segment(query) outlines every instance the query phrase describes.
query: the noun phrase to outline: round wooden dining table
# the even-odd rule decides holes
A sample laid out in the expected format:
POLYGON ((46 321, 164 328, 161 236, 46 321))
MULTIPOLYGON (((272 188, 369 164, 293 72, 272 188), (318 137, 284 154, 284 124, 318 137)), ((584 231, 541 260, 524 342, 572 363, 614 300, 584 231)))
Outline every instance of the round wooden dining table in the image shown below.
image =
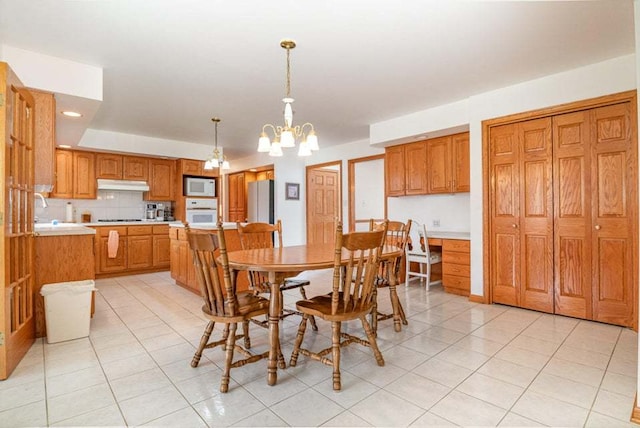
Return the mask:
MULTIPOLYGON (((286 278, 295 276, 304 271, 332 268, 334 266, 335 244, 314 244, 261 249, 240 250, 228 252, 229 266, 235 279, 238 271, 247 270, 265 272, 268 276, 270 287, 269 330, 269 337, 270 347, 268 360, 267 381, 268 385, 275 385, 277 381, 277 372, 278 362, 282 369, 285 364, 282 358, 278 361, 279 353, 279 324, 282 307, 282 295, 280 287, 286 278)), ((402 255, 401 250, 397 247, 389 245, 383 247, 381 260, 389 260, 402 255)), ((332 283, 327 286, 327 292, 331 291, 332 283)))

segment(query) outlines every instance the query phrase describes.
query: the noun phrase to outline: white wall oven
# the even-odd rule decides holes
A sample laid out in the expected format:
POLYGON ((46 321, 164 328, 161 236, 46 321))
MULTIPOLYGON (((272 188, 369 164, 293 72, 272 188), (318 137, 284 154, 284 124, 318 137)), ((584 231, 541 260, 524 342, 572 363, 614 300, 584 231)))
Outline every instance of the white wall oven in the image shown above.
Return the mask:
POLYGON ((206 199, 190 198, 186 198, 185 203, 186 210, 185 211, 186 215, 185 216, 186 220, 189 224, 204 223, 216 223, 218 219, 217 203, 217 199, 210 198, 206 199))

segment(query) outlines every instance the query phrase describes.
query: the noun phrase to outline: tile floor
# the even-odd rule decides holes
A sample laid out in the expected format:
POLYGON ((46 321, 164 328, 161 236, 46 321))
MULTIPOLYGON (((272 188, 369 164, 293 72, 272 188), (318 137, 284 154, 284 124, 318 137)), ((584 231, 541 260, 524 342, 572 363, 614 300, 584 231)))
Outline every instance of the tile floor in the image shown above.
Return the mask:
MULTIPOLYGON (((136 425, 191 427, 254 426, 532 426, 607 427, 628 426, 636 388, 637 364, 637 334, 628 329, 495 305, 474 304, 461 297, 444 293, 439 286, 427 292, 417 283, 398 289, 410 322, 397 334, 388 320, 379 325, 379 343, 386 361, 385 367, 378 367, 368 349, 352 345, 343 349, 342 367, 343 391, 336 393, 331 389, 331 368, 301 356, 298 366, 280 371, 277 386, 266 386, 264 361, 233 370, 230 393, 218 393, 223 353, 220 349, 207 350, 197 370, 188 365, 205 324, 200 314, 201 299, 173 284, 167 272, 97 280, 96 314, 91 323, 91 337, 49 345, 39 339, 9 379, 0 383, 0 427, 37 426, 113 426, 136 425)), ((281 336, 285 355, 290 355, 298 318, 292 316, 283 322, 281 336)), ((323 347, 330 342, 330 327, 321 321, 319 333, 307 332, 308 346, 323 347)), ((257 352, 267 349, 267 331, 252 325, 252 345, 257 352)), ((320 280, 331 274, 325 271, 313 273, 309 296, 321 291, 320 280)), ((285 303, 291 305, 298 297, 296 289, 285 294, 285 303)), ((388 308, 388 293, 382 289, 383 309, 388 308)))

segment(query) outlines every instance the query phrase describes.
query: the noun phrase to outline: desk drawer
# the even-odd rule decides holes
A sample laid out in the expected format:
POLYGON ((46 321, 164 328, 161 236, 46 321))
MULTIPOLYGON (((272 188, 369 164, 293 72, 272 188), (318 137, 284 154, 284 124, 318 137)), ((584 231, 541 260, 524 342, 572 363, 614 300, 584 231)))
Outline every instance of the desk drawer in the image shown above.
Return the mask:
POLYGON ((447 263, 443 263, 443 275, 455 275, 470 278, 470 266, 466 265, 447 263))
POLYGON ((470 241, 466 240, 459 240, 445 239, 442 244, 443 248, 443 252, 449 251, 464 252, 470 252, 470 241))
POLYGON ((126 236, 127 234, 127 227, 113 227, 107 226, 109 227, 97 227, 96 229, 98 236, 103 237, 107 237, 109 236, 109 232, 113 230, 118 232, 119 236, 126 236))
POLYGON ((449 252, 443 251, 442 255, 442 259, 444 264, 452 263, 455 264, 470 265, 470 253, 453 252, 449 252))
POLYGON ((470 294, 470 278, 467 278, 454 275, 443 275, 442 280, 445 291, 456 294, 467 296, 470 294))

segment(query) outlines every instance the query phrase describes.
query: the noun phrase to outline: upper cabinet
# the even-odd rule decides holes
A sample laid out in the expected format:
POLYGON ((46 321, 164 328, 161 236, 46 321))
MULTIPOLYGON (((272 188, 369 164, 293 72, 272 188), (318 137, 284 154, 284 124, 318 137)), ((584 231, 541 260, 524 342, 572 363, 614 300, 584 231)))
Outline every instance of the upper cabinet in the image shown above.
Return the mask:
POLYGON ((149 161, 149 184, 150 190, 144 193, 144 200, 161 201, 170 201, 174 200, 174 184, 175 164, 174 160, 150 158, 149 161))
POLYGON ((123 156, 123 179, 128 180, 132 180, 147 181, 149 177, 149 158, 130 156, 123 156))
POLYGON ((219 176, 218 168, 214 168, 208 170, 204 168, 205 164, 205 161, 196 160, 190 159, 178 159, 178 176, 184 176, 182 175, 193 176, 215 177, 219 176))
POLYGON ((55 157, 56 177, 53 191, 50 197, 60 198, 83 199, 96 199, 95 154, 90 152, 62 150, 56 150, 55 157))
POLYGON ((98 153, 96 156, 96 178, 101 179, 122 179, 123 164, 121 155, 104 153, 98 153))
POLYGON ((260 171, 256 173, 256 181, 267 180, 275 180, 275 174, 273 169, 270 169, 266 170, 260 171))
POLYGON ((50 192, 55 182, 55 127, 56 101, 53 94, 30 89, 35 101, 35 135, 34 142, 35 148, 34 153, 35 171, 34 182, 36 191, 50 192))
POLYGON ((387 148, 385 155, 385 174, 386 196, 417 195, 447 193, 469 192, 469 133, 463 133, 402 145, 387 148))

